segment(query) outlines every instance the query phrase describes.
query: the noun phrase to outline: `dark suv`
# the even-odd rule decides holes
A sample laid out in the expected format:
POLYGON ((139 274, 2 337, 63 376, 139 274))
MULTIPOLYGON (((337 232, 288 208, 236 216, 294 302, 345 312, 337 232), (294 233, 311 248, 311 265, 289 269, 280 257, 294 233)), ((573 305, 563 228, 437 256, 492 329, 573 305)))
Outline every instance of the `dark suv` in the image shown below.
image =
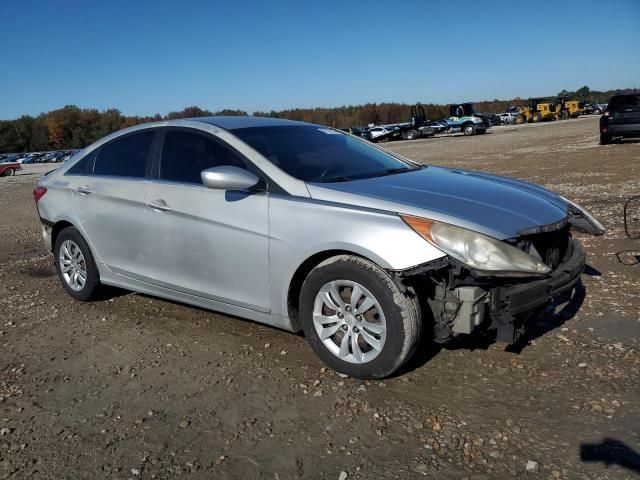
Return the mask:
POLYGON ((640 137, 640 93, 630 93, 614 95, 610 100, 607 108, 600 119, 600 140, 601 144, 606 144, 611 142, 614 137, 640 137))

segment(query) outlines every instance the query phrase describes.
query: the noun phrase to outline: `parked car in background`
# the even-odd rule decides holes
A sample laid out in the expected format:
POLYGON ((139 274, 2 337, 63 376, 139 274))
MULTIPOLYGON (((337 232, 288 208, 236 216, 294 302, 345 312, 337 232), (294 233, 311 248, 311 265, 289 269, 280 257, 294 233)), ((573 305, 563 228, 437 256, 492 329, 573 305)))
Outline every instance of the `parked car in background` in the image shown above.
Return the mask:
POLYGON ((640 137, 640 93, 633 93, 631 94, 622 94, 614 95, 610 100, 606 109, 600 119, 600 142, 603 144, 608 144, 615 138, 623 138, 640 137))
POLYGON ((370 128, 367 132, 367 139, 373 142, 387 141, 395 138, 400 139, 401 137, 401 133, 399 130, 389 127, 377 126, 370 128))
POLYGON ((445 133, 451 128, 446 120, 434 120, 436 121, 431 121, 430 124, 431 128, 433 129, 435 134, 445 133))
POLYGON ((0 164, 0 176, 12 176, 18 171, 22 170, 22 167, 20 163, 13 161, 2 161, 0 164))
POLYGON ((498 114, 500 118, 501 123, 506 124, 513 124, 516 122, 517 116, 517 112, 507 112, 498 114))
POLYGON ((584 115, 594 114, 595 115, 599 115, 606 110, 607 106, 607 104, 590 103, 584 105, 582 113, 584 115))
POLYGON ((420 165, 363 140, 328 127, 279 119, 252 117, 208 117, 137 125, 103 138, 39 181, 33 193, 47 250, 52 251, 60 283, 72 298, 85 301, 93 297, 104 283, 238 316, 292 331, 302 331, 314 351, 333 369, 358 378, 380 378, 393 374, 414 354, 422 338, 433 338, 440 344, 479 330, 494 330, 499 340, 513 343, 526 330, 527 322, 541 315, 555 296, 573 289, 585 265, 585 254, 570 229, 601 236, 605 228, 580 206, 539 186, 508 178, 451 168, 420 165))

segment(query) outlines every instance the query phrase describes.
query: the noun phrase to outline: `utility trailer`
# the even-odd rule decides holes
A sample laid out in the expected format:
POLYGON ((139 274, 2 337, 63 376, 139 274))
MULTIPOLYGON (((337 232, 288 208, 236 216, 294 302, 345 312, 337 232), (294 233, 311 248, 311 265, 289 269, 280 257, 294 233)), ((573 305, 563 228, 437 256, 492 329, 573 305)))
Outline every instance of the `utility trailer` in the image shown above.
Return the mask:
POLYGON ((421 105, 415 105, 411 107, 411 121, 402 123, 377 126, 369 129, 368 139, 373 142, 385 141, 401 139, 408 140, 430 137, 435 135, 437 129, 433 122, 429 121, 426 117, 424 109, 421 105))

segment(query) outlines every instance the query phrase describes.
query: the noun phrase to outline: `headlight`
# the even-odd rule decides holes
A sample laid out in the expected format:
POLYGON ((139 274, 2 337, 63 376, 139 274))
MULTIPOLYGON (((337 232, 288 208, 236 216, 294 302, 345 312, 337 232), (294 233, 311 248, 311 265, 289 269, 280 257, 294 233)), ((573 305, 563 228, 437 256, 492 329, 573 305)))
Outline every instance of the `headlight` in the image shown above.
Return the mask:
MULTIPOLYGON (((607 231, 603 224, 594 217, 585 209, 576 203, 562 196, 559 197, 561 198, 577 211, 592 228, 593 226, 593 231, 587 231, 586 229, 587 233, 591 233, 595 235, 602 235, 607 231)), ((585 231, 583 228, 582 231, 585 231)))
POLYGON ((414 216, 400 215, 403 220, 417 233, 430 243, 449 255, 472 269, 488 273, 504 274, 506 273, 542 275, 550 272, 551 268, 530 255, 506 243, 467 229, 414 216))

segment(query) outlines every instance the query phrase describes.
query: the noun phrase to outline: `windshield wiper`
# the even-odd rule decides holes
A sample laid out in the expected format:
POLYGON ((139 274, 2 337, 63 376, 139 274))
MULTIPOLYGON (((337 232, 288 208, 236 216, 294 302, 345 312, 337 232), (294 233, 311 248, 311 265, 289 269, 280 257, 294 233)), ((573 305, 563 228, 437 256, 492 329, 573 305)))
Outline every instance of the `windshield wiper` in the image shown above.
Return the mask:
POLYGON ((376 173, 366 177, 364 178, 374 178, 386 176, 396 174, 409 172, 415 170, 409 167, 396 167, 398 168, 393 168, 387 169, 381 172, 376 173))
POLYGON ((344 176, 335 176, 331 177, 322 177, 312 180, 312 182, 329 183, 340 182, 344 182, 354 180, 353 178, 344 176))

